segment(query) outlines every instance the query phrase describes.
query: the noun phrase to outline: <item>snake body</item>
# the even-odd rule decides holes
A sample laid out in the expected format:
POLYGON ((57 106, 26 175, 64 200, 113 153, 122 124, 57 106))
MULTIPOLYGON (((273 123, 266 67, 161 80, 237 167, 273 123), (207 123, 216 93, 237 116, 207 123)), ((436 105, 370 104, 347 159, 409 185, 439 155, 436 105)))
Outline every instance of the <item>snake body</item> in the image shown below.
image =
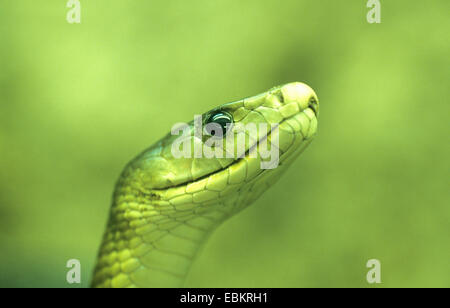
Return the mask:
MULTIPOLYGON (((273 88, 265 93, 220 106, 202 115, 203 120, 220 111, 229 115, 233 124, 264 123, 278 125, 279 151, 279 165, 273 169, 261 169, 261 162, 268 159, 261 154, 260 144, 262 140, 271 141, 272 132, 265 133, 258 131, 256 136, 247 136, 244 154, 235 158, 174 157, 171 150, 173 144, 179 136, 169 134, 138 156, 127 165, 117 183, 113 198, 109 221, 100 249, 92 283, 93 287, 181 287, 190 267, 203 243, 215 228, 225 220, 248 206, 273 184, 311 141, 317 130, 318 100, 313 90, 303 83, 295 82, 273 88)), ((195 136, 194 121, 187 124, 192 136, 188 137, 193 144, 205 144, 206 138, 195 136)), ((233 139, 237 137, 241 132, 233 132, 233 139)), ((225 151, 229 145, 225 144, 220 150, 225 151)))

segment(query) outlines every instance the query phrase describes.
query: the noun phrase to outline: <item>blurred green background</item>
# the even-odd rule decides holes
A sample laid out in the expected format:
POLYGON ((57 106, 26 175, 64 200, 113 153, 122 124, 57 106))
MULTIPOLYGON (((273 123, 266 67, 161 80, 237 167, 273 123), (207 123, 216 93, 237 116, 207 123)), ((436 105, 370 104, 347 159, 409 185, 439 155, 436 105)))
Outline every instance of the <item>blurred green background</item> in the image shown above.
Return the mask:
POLYGON ((66 1, 1 0, 0 7, 0 287, 74 287, 65 282, 67 259, 78 258, 82 265, 82 286, 88 286, 107 217, 114 184, 123 166, 133 157, 168 132, 174 122, 191 120, 194 113, 203 112, 223 103, 259 93, 279 84, 294 81, 303 81, 316 89, 321 105, 319 133, 314 142, 279 182, 255 204, 220 227, 213 235, 192 270, 186 285, 195 287, 366 287, 366 261, 375 257, 381 261, 383 287, 450 287, 449 107, 450 1, 381 1, 382 24, 370 24, 365 20, 368 9, 364 0, 222 1, 81 1, 81 25, 66 22, 66 1))

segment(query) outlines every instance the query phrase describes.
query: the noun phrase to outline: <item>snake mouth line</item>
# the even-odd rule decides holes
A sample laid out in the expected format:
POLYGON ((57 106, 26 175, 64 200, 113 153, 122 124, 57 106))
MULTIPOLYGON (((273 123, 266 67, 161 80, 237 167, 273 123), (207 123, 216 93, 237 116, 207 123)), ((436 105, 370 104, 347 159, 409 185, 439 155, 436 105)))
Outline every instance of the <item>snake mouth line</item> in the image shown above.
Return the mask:
MULTIPOLYGON (((151 189, 154 191, 164 191, 168 189, 176 188, 186 186, 193 183, 200 181, 213 175, 228 169, 234 165, 238 164, 238 163, 246 158, 248 158, 251 152, 256 149, 257 145, 266 140, 272 133, 274 128, 271 128, 269 132, 265 134, 246 150, 244 154, 234 160, 234 162, 229 165, 223 167, 212 172, 208 173, 190 181, 186 181, 175 185, 164 188, 158 189, 151 189)), ((316 118, 318 113, 318 104, 313 96, 310 103, 308 107, 289 117, 284 119, 278 123, 277 127, 286 121, 292 118, 301 113, 305 113, 309 108, 313 112, 316 118)), ((303 141, 311 139, 311 137, 305 136, 301 133, 303 141)), ((288 151, 284 151, 285 154, 288 151)), ((281 151, 280 149, 277 150, 281 151)))

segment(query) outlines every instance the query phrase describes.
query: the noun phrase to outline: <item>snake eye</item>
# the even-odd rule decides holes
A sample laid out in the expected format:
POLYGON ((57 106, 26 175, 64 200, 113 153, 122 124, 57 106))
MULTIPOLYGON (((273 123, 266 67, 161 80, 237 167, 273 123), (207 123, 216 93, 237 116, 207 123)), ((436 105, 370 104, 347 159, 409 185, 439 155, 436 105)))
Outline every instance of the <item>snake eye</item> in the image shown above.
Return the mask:
POLYGON ((205 129, 206 133, 212 136, 218 137, 222 137, 227 134, 227 133, 231 128, 233 121, 232 116, 226 112, 222 111, 217 111, 212 113, 206 118, 205 125, 205 129))

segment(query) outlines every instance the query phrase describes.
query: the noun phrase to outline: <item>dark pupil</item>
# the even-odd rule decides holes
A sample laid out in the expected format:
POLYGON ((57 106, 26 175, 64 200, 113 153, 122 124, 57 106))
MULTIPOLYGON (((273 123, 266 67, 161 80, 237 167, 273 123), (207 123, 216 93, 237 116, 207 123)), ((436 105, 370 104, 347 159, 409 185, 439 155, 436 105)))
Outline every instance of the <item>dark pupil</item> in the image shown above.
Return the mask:
POLYGON ((229 115, 227 114, 222 113, 218 113, 213 115, 212 115, 209 120, 208 123, 215 123, 219 125, 220 125, 222 132, 216 132, 214 129, 211 129, 210 133, 213 137, 214 136, 218 133, 221 134, 219 133, 226 134, 227 124, 229 129, 229 124, 231 123, 231 119, 229 115))

